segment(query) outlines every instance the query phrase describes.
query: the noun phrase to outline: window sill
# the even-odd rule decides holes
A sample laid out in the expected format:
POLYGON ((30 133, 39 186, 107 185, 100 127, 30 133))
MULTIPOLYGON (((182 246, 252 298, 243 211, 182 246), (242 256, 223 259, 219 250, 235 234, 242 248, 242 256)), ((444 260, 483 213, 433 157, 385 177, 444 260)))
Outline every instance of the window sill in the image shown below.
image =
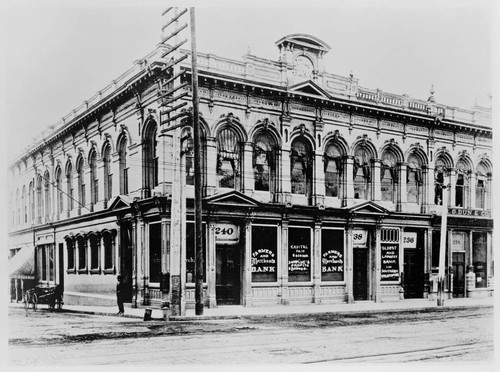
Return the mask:
POLYGON ((74 268, 70 269, 67 269, 66 272, 68 274, 76 274, 76 269, 74 268))
POLYGON ((115 268, 114 267, 105 269, 102 270, 103 274, 108 275, 112 275, 116 274, 115 268))
POLYGON ((88 272, 87 268, 82 268, 84 269, 79 269, 77 270, 78 274, 87 274, 88 272))
POLYGON ((90 269, 89 272, 89 273, 93 275, 100 274, 101 274, 101 269, 99 268, 92 268, 94 269, 90 269))

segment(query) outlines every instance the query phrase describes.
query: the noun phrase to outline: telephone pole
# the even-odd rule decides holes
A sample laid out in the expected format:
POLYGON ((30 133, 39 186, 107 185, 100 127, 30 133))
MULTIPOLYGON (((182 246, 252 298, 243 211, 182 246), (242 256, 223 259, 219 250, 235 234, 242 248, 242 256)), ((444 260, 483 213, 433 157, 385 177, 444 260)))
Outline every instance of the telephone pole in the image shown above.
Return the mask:
POLYGON ((442 193, 442 207, 441 228, 440 235, 439 258, 438 285, 437 306, 444 306, 444 295, 445 273, 445 266, 446 246, 447 226, 448 204, 448 190, 451 185, 446 185, 448 186, 443 186, 442 193))

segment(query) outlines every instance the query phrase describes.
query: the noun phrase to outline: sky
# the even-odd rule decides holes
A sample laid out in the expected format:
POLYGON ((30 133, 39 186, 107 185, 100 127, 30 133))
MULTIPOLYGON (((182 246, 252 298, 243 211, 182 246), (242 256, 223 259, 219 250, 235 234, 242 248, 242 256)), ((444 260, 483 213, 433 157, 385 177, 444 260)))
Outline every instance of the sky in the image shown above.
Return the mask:
MULTIPOLYGON (((494 1, 467 0, 449 1, 393 1, 389 0, 357 1, 254 1, 251 6, 235 7, 233 2, 223 0, 188 3, 196 6, 197 50, 239 60, 249 49, 251 54, 273 60, 278 59, 277 39, 292 33, 307 33, 322 40, 333 48, 325 57, 326 71, 346 76, 352 73, 363 87, 399 94, 407 94, 414 98, 426 100, 433 84, 437 103, 469 109, 475 104, 489 107, 493 86, 494 29, 496 10, 494 1)), ((135 60, 142 58, 155 48, 161 37, 161 28, 167 19, 160 14, 169 5, 169 1, 105 0, 98 2, 93 0, 64 2, 59 0, 6 0, 0 10, 2 57, 0 61, 2 123, 10 130, 6 138, 10 155, 19 154, 42 130, 55 123, 132 66, 135 60)))

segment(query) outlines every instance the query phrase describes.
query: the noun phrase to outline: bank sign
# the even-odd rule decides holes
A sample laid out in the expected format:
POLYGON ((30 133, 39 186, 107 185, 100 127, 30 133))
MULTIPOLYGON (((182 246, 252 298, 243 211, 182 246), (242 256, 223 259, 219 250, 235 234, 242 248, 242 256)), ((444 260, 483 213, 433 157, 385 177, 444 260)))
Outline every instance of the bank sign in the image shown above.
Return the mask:
POLYGON ((478 217, 491 218, 491 211, 485 210, 466 209, 462 208, 448 208, 448 214, 454 216, 478 217))

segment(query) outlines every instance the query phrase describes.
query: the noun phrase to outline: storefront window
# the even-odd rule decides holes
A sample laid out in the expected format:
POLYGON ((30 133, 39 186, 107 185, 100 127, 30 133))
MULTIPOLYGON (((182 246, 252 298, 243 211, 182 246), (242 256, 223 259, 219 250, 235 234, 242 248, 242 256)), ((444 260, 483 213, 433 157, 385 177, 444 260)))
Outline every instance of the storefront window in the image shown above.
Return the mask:
POLYGON ((155 283, 160 282, 161 276, 161 266, 162 262, 161 255, 161 223, 151 223, 149 226, 149 251, 150 281, 155 283))
POLYGON ((80 235, 77 239, 78 255, 78 269, 82 270, 87 268, 87 258, 85 242, 84 238, 80 235))
MULTIPOLYGON (((195 224, 189 221, 186 225, 186 283, 195 283, 195 224)), ((203 224, 202 232, 203 250, 203 275, 206 279, 206 226, 207 225, 203 224)))
POLYGON ((482 288, 487 287, 487 237, 487 233, 479 233, 473 232, 473 260, 474 272, 476 276, 476 288, 482 288))
POLYGON ((252 270, 252 282, 277 282, 277 230, 276 226, 252 226, 252 256, 251 260, 252 270))
POLYGON ((296 282, 311 281, 311 237, 310 228, 289 228, 288 233, 288 270, 289 282, 296 282))
POLYGON ((99 260, 100 258, 98 237, 94 234, 90 234, 88 239, 90 246, 90 258, 91 264, 90 269, 95 270, 99 269, 99 260))
POLYGON ((344 281, 344 265, 345 261, 344 254, 344 230, 322 229, 321 236, 321 281, 344 281))
POLYGON ((104 258, 104 269, 112 269, 114 260, 113 259, 114 254, 113 247, 113 238, 111 233, 106 231, 103 234, 104 258))
POLYGON ((399 229, 381 229, 381 281, 398 281, 400 276, 399 263, 399 246, 400 248, 399 240, 399 229))
POLYGON ((75 251, 74 240, 70 238, 66 239, 67 253, 67 270, 71 270, 75 269, 75 251))

